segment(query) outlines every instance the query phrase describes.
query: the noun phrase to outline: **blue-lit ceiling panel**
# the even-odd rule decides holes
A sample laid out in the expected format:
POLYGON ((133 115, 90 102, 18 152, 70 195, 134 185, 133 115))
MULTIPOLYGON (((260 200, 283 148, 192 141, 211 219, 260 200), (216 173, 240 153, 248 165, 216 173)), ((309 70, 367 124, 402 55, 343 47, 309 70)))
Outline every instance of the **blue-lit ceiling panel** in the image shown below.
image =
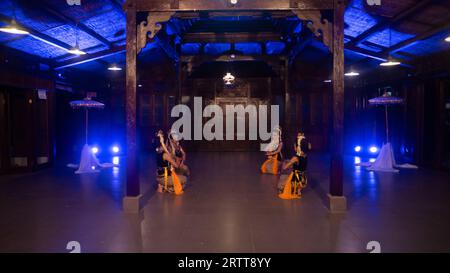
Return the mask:
POLYGON ((43 32, 45 34, 61 41, 71 46, 75 46, 76 42, 76 38, 78 34, 78 40, 80 48, 84 49, 96 46, 101 43, 96 39, 84 32, 71 25, 61 25, 63 26, 56 27, 43 32))
POLYGON ((344 18, 346 27, 344 31, 345 35, 353 37, 359 36, 362 33, 377 24, 377 20, 360 9, 350 7, 346 10, 344 18))
POLYGON ((368 38, 367 41, 385 47, 390 47, 395 45, 408 39, 415 37, 415 35, 413 34, 403 33, 392 29, 391 32, 389 28, 386 28, 381 31, 377 32, 368 38))
POLYGON ((67 53, 66 51, 47 44, 41 41, 37 40, 30 36, 23 37, 25 38, 6 43, 7 46, 24 52, 44 58, 54 58, 63 55, 67 53))
POLYGON ((126 34, 125 32, 126 24, 126 20, 125 16, 122 11, 117 10, 113 10, 90 18, 81 22, 91 29, 108 40, 112 42, 125 39, 126 34))

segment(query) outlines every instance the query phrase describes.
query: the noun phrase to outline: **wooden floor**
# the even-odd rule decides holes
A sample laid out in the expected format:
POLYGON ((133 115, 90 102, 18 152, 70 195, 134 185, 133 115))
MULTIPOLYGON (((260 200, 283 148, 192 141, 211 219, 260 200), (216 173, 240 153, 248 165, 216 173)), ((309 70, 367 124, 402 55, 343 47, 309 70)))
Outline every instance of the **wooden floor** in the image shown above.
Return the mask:
POLYGON ((369 241, 380 241, 382 252, 427 252, 450 251, 450 174, 429 170, 403 171, 398 174, 369 172, 353 165, 353 157, 347 157, 345 163, 345 193, 348 199, 349 209, 345 215, 330 215, 324 205, 328 187, 328 156, 314 154, 310 155, 309 186, 305 191, 302 199, 293 201, 279 200, 276 195, 277 177, 259 174, 259 167, 263 160, 262 153, 191 153, 187 157, 192 170, 192 178, 184 195, 178 197, 154 192, 154 161, 152 156, 143 156, 141 174, 142 186, 147 193, 148 204, 140 215, 124 215, 121 209, 123 190, 124 165, 118 168, 104 170, 99 174, 78 176, 62 165, 33 174, 0 177, 0 211, 2 218, 0 225, 0 252, 68 252, 65 245, 70 241, 80 241, 82 252, 367 252, 366 246, 369 241))

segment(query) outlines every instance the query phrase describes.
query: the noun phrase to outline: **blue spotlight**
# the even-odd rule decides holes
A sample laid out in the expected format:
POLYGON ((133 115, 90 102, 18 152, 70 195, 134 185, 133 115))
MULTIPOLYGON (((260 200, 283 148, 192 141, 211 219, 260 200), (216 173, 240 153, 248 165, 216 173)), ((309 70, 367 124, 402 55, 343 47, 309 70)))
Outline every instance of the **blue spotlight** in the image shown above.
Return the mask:
POLYGON ((94 154, 97 154, 99 152, 99 148, 94 146, 94 147, 91 148, 91 152, 94 154))
POLYGON ((115 165, 119 165, 120 160, 118 156, 114 156, 113 159, 113 164, 115 165))
POLYGON ((119 154, 120 148, 117 146, 113 146, 112 149, 113 153, 117 154, 118 152, 119 154))
POLYGON ((372 154, 376 154, 378 151, 378 147, 375 146, 371 146, 369 149, 369 150, 372 154))
POLYGON ((362 147, 360 146, 355 146, 354 151, 358 153, 362 150, 362 147))

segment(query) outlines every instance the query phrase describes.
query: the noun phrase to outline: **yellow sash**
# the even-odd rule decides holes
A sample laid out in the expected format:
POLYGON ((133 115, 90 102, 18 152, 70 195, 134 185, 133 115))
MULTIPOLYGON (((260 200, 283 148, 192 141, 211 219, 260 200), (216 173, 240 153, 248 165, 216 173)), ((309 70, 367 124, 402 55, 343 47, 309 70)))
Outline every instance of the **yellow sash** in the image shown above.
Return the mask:
MULTIPOLYGON (((183 194, 183 191, 181 183, 179 179, 179 178, 173 170, 171 173, 171 174, 173 182, 174 191, 176 195, 180 195, 183 194)), ((169 177, 168 174, 168 169, 166 166, 164 169, 164 191, 168 192, 168 181, 169 177)))

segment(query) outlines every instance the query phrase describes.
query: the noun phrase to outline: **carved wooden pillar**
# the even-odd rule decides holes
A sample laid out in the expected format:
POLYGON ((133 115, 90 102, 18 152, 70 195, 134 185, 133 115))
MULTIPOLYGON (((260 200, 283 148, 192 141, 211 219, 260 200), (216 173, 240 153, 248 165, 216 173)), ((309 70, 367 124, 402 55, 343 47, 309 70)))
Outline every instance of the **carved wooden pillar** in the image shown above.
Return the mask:
POLYGON ((126 93, 125 97, 126 107, 126 135, 127 141, 126 186, 126 195, 123 202, 125 212, 138 212, 140 208, 140 199, 141 195, 139 177, 139 166, 137 140, 137 123, 136 114, 137 98, 136 94, 137 84, 137 55, 146 45, 149 39, 153 39, 158 32, 162 27, 162 22, 169 20, 173 12, 153 12, 148 14, 147 20, 137 25, 137 13, 135 1, 127 1, 126 8, 126 34, 127 38, 126 51, 126 93))
POLYGON ((135 197, 140 194, 139 173, 138 165, 139 165, 137 149, 136 115, 136 70, 137 48, 137 36, 136 13, 136 9, 133 2, 126 9, 126 38, 127 42, 126 49, 126 93, 125 97, 126 105, 126 134, 127 142, 126 187, 126 196, 131 197, 135 197))
POLYGON ((332 39, 333 49, 333 83, 332 106, 332 117, 333 125, 332 129, 331 156, 330 185, 330 196, 340 197, 343 196, 343 128, 344 106, 344 17, 345 5, 344 0, 334 0, 334 6, 333 41, 332 39))
POLYGON ((334 0, 334 9, 333 24, 323 18, 320 10, 292 10, 301 20, 308 22, 307 26, 315 36, 319 39, 329 48, 333 55, 333 92, 332 96, 333 100, 332 106, 333 120, 333 130, 331 146, 330 192, 329 195, 329 205, 330 211, 342 211, 346 210, 346 200, 343 194, 343 128, 344 106, 344 24, 345 0, 334 0))

